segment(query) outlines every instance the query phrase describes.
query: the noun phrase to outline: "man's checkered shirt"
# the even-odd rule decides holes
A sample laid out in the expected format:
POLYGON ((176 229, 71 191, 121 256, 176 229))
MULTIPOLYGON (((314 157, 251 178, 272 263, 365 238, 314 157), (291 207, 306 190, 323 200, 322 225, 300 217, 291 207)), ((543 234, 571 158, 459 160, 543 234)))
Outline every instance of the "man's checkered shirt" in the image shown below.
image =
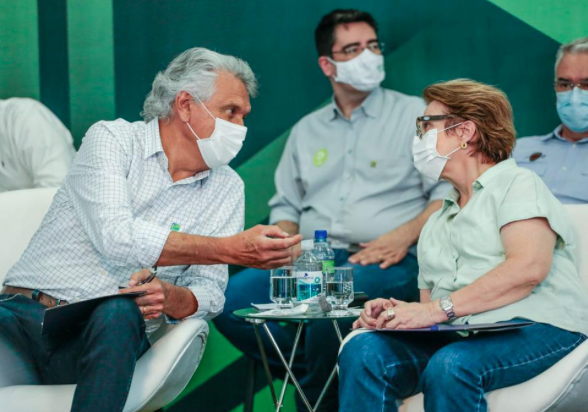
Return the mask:
MULTIPOLYGON (((5 280, 6 285, 38 289, 54 297, 71 301, 91 298, 119 292, 117 286, 126 286, 132 273, 153 265, 157 262, 172 228, 181 232, 205 236, 222 237, 233 235, 243 230, 244 218, 244 186, 238 175, 228 166, 203 172, 174 183, 168 171, 168 160, 163 150, 157 121, 129 123, 121 119, 110 122, 99 122, 90 128, 63 184, 57 193, 49 210, 20 260, 8 273, 5 280)), ((164 266, 157 269, 160 279, 190 289, 198 300, 198 311, 192 316, 207 318, 213 317, 221 312, 224 304, 224 292, 228 278, 227 265, 164 266)))

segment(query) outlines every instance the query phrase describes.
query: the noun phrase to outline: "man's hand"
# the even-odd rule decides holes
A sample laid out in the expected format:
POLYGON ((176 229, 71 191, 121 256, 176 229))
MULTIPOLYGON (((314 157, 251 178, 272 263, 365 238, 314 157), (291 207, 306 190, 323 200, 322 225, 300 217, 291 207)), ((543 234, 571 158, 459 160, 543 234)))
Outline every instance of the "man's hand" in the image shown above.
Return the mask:
POLYGON ((385 269, 401 261, 406 255, 411 245, 411 240, 400 231, 395 230, 381 236, 371 242, 359 244, 364 249, 349 257, 349 262, 355 264, 360 264, 364 266, 377 263, 380 263, 380 268, 385 269))
POLYGON ((149 277, 151 273, 148 269, 142 269, 141 271, 133 273, 130 279, 128 288, 120 290, 120 293, 139 292, 146 292, 146 294, 135 299, 135 301, 139 307, 145 319, 155 319, 161 316, 165 311, 167 297, 169 284, 155 277, 152 281, 144 285, 135 286, 140 282, 149 277))
POLYGON ((227 259, 230 263, 239 265, 264 269, 270 269, 286 265, 292 264, 300 254, 300 243, 302 239, 302 235, 289 235, 276 226, 268 226, 258 225, 250 229, 225 239, 228 242, 227 259))

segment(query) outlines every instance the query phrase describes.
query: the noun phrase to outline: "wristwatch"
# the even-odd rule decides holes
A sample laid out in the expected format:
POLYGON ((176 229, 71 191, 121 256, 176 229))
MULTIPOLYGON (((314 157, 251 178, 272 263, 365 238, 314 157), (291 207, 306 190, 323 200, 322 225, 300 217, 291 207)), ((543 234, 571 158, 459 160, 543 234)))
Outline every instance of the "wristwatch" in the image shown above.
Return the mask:
POLYGON ((447 296, 442 297, 439 302, 441 309, 444 311, 448 318, 448 320, 452 320, 452 319, 456 318, 455 311, 454 313, 453 307, 453 303, 451 298, 448 294, 447 296))

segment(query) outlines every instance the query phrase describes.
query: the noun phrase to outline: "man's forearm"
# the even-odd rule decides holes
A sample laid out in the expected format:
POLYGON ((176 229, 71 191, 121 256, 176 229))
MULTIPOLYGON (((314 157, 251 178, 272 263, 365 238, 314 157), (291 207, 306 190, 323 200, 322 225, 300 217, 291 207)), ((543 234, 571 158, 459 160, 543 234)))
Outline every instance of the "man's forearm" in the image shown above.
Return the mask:
POLYGON ((411 245, 417 242, 423 227, 431 215, 436 211, 442 206, 442 200, 434 200, 429 203, 422 213, 412 220, 401 226, 395 230, 398 231, 402 234, 403 237, 410 241, 411 245))
POLYGON ((277 222, 276 225, 277 226, 285 232, 291 235, 294 235, 299 233, 299 225, 296 223, 291 221, 285 220, 284 220, 277 222))
POLYGON ((182 319, 197 312, 199 306, 196 298, 192 292, 187 288, 177 286, 167 283, 165 285, 165 294, 166 296, 164 308, 164 313, 169 316, 175 319, 182 319))
POLYGON ((163 266, 188 265, 199 264, 204 265, 233 263, 230 259, 226 238, 217 238, 186 234, 185 233, 171 232, 165 244, 156 266, 163 266))

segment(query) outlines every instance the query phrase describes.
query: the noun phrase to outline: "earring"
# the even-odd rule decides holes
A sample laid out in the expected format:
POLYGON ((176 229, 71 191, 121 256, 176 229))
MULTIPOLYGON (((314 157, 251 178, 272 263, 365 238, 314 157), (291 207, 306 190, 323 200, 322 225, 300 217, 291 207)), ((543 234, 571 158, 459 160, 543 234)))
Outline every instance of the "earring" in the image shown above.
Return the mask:
POLYGON ((460 146, 462 149, 466 149, 468 146, 467 142, 462 142, 460 146))

